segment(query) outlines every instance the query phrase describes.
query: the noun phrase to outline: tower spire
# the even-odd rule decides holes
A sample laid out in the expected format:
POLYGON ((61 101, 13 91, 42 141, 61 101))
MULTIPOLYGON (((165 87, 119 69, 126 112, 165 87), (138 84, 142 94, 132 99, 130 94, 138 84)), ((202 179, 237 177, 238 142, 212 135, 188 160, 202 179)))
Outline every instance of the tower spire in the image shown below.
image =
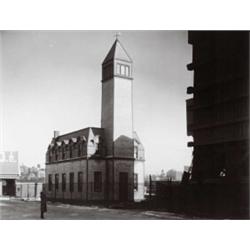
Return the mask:
POLYGON ((109 61, 120 60, 125 61, 129 63, 132 63, 132 59, 131 58, 121 43, 118 38, 121 35, 117 34, 115 35, 116 39, 108 53, 104 60, 102 64, 104 65, 105 64, 111 62, 109 61))
POLYGON ((120 40, 118 38, 121 36, 121 32, 116 32, 115 36, 116 40, 120 40))
POLYGON ((105 136, 107 143, 107 149, 108 155, 127 154, 130 156, 133 155, 133 150, 132 133, 133 129, 132 90, 132 85, 133 77, 132 70, 133 62, 127 52, 118 39, 116 33, 116 39, 104 60, 102 64, 102 112, 101 125, 105 130, 105 136), (117 152, 123 147, 124 152, 117 152))

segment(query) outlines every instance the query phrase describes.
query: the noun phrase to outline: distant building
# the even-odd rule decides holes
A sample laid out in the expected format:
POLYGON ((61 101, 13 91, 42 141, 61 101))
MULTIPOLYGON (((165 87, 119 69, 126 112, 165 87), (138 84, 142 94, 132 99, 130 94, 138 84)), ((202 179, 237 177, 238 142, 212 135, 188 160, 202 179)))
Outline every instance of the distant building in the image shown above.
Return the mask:
POLYGON ((173 169, 169 169, 171 170, 167 171, 166 175, 166 179, 172 181, 181 181, 182 177, 182 174, 184 174, 180 171, 175 170, 173 169))
POLYGON ((32 181, 35 182, 44 182, 45 180, 45 169, 41 168, 40 164, 39 163, 36 167, 32 166, 33 167, 30 167, 23 165, 20 166, 20 177, 19 181, 22 182, 32 181))
POLYGON ((3 151, 1 152, 0 153, 0 196, 6 195, 9 196, 15 196, 16 191, 15 187, 16 181, 19 177, 18 160, 18 152, 14 151, 3 151))
POLYGON ((46 156, 46 174, 47 192, 48 198, 54 199, 85 200, 126 201, 140 200, 144 198, 144 148, 137 135, 133 130, 133 111, 132 100, 133 64, 130 57, 117 38, 102 64, 102 103, 101 128, 90 127, 62 135, 55 133, 54 137, 49 145, 46 156))
POLYGON ((43 180, 45 180, 45 169, 41 168, 39 168, 38 171, 37 175, 38 179, 43 180))
POLYGON ((193 62, 188 65, 188 69, 194 71, 194 85, 186 90, 188 94, 193 94, 193 98, 187 100, 187 134, 193 136, 193 142, 189 142, 189 146, 193 147, 193 158, 192 179, 196 181, 205 181, 218 179, 222 176, 235 181, 241 181, 248 180, 249 176, 249 42, 249 32, 199 32, 189 32, 189 42, 193 48, 193 62))
POLYGON ((24 165, 20 165, 20 174, 22 179, 22 176, 27 176, 29 174, 30 170, 30 168, 29 167, 24 165))

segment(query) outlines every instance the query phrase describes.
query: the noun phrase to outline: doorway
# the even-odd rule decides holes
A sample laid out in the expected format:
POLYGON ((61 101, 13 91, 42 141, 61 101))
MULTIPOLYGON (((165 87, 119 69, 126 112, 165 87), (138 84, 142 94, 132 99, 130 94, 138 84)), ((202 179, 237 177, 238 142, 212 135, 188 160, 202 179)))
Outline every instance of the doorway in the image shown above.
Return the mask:
POLYGON ((128 173, 126 172, 120 172, 119 175, 119 200, 122 201, 128 201, 128 173))
POLYGON ((3 180, 3 182, 2 191, 3 195, 10 196, 15 196, 16 192, 15 191, 15 179, 7 179, 3 180))

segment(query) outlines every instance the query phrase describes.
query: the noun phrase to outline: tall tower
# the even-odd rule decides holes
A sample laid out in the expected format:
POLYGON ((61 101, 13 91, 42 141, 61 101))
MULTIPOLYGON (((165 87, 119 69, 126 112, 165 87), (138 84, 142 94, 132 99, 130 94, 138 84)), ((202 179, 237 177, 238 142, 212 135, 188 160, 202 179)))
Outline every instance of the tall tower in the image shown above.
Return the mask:
POLYGON ((105 129, 106 151, 106 156, 127 157, 133 157, 133 120, 132 97, 132 60, 123 46, 120 41, 116 39, 102 64, 102 106, 101 127, 105 129))
POLYGON ((110 50, 104 60, 102 66, 102 103, 101 126, 104 130, 104 136, 106 148, 106 162, 107 200, 119 200, 121 201, 134 200, 134 151, 132 101, 132 60, 118 39, 116 39, 110 50))

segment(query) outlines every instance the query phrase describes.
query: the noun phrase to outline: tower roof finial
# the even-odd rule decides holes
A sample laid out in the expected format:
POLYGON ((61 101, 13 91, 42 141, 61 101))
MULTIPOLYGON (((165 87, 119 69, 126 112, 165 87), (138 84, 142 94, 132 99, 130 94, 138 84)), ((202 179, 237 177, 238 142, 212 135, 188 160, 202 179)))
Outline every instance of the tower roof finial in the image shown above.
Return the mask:
POLYGON ((120 35, 120 31, 118 34, 118 31, 115 35, 116 39, 113 44, 107 55, 104 60, 102 64, 104 64, 112 60, 116 59, 121 60, 132 63, 132 60, 127 52, 121 43, 118 38, 120 35))
POLYGON ((121 35, 121 32, 116 32, 115 37, 117 41, 118 39, 121 35))

